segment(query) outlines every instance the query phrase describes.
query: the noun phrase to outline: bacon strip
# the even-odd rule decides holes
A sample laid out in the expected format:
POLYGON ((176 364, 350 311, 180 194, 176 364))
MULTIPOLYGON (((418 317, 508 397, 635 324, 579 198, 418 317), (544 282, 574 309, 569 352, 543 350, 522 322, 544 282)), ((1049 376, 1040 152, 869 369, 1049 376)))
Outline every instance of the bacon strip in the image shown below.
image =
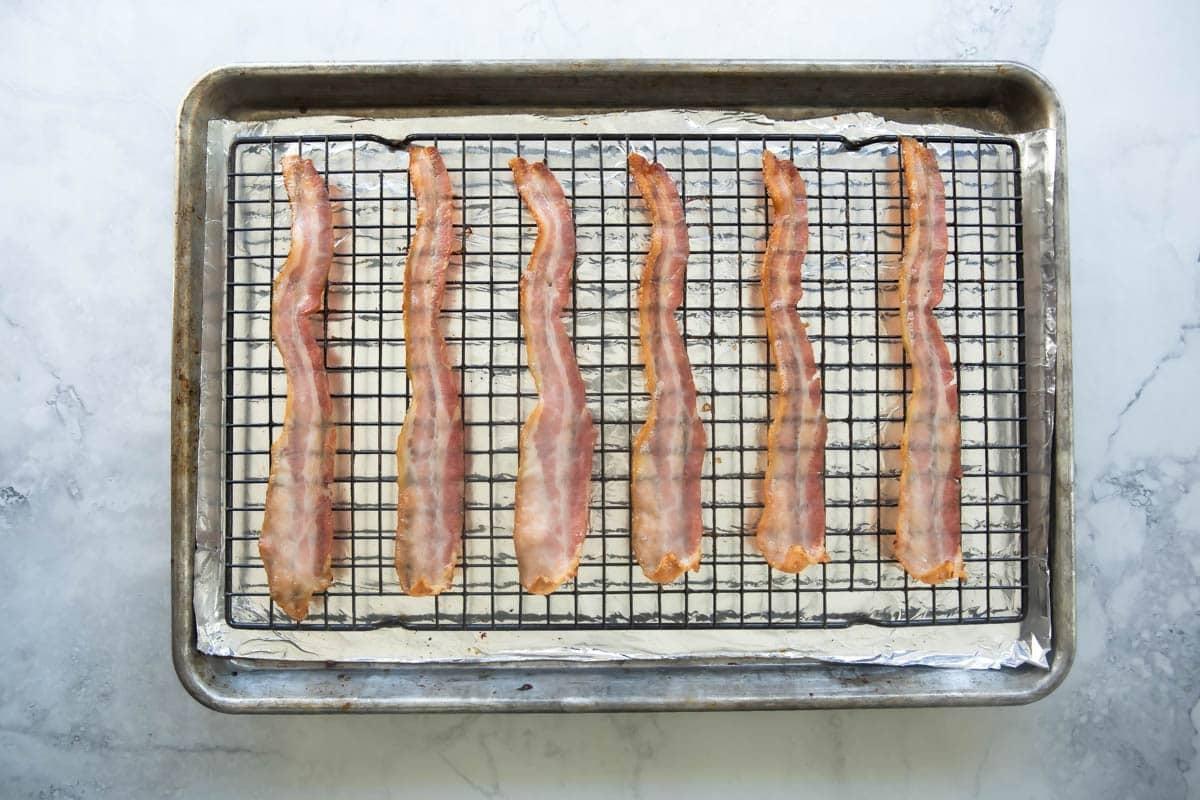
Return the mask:
POLYGON ((449 175, 436 148, 414 146, 409 149, 409 173, 417 208, 417 222, 406 261, 403 310, 407 373, 412 395, 397 443, 398 481, 397 531, 395 561, 401 589, 413 596, 436 595, 450 587, 461 547, 464 494, 464 435, 458 380, 451 368, 446 343, 439 329, 448 265, 454 248, 453 197, 449 175))
POLYGON ((640 339, 650 403, 648 418, 633 442, 631 481, 633 550, 648 579, 667 584, 686 571, 699 569, 702 530, 700 482, 707 437, 697 411, 697 393, 685 346, 674 315, 683 299, 689 246, 683 210, 677 190, 663 167, 631 152, 628 165, 652 217, 652 237, 639 288, 640 339))
POLYGON ((756 544, 772 568, 796 574, 811 564, 830 561, 824 546, 825 531, 824 460, 827 426, 822 404, 822 389, 811 344, 796 307, 802 293, 801 274, 808 243, 806 185, 792 162, 779 159, 768 150, 763 153, 764 180, 774 207, 774 220, 765 253, 761 284, 769 345, 779 383, 768 433, 768 451, 764 487, 764 507, 757 529, 756 544))
POLYGON ((900 266, 899 288, 903 343, 911 365, 912 385, 902 438, 899 506, 894 550, 898 561, 913 578, 931 584, 966 577, 961 550, 960 494, 961 474, 960 431, 957 377, 932 309, 942 300, 947 243, 944 189, 934 154, 911 138, 900 139, 905 188, 909 202, 910 226, 900 266))
POLYGON ((518 158, 509 161, 520 196, 538 222, 538 235, 520 284, 520 314, 530 366, 540 397, 521 431, 519 467, 516 485, 514 537, 521 583, 530 593, 547 595, 576 573, 588 525, 589 484, 595 438, 593 419, 587 407, 583 380, 561 314, 569 299, 576 248, 572 213, 559 183, 545 165, 518 158))
POLYGON ((325 590, 332 582, 331 557, 333 534, 332 495, 336 441, 332 404, 322 349, 317 340, 322 326, 321 310, 333 253, 332 212, 326 185, 310 160, 288 155, 282 161, 284 183, 292 208, 291 247, 283 268, 275 280, 271 318, 272 335, 285 368, 287 392, 282 432, 273 445, 259 550, 266 569, 271 597, 291 619, 301 621, 307 616, 311 595, 325 590))

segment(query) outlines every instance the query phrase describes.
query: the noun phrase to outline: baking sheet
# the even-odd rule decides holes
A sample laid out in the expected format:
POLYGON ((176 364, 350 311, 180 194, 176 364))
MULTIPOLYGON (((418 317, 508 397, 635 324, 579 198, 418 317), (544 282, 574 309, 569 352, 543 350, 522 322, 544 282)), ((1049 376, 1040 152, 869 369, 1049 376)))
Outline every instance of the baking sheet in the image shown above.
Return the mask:
MULTIPOLYGON (((976 136, 987 133, 950 127, 894 124, 865 114, 806 121, 775 121, 738 112, 663 111, 562 118, 519 116, 381 120, 309 118, 257 123, 213 123, 210 138, 201 397, 201 431, 195 598, 199 650, 210 654, 279 660, 379 661, 384 662, 488 661, 553 658, 591 660, 698 657, 778 657, 850 662, 990 668, 1028 663, 1046 666, 1050 639, 1046 553, 1048 478, 1045 470, 1031 471, 1027 489, 1031 512, 1029 520, 1028 615, 1017 623, 887 628, 858 623, 844 629, 760 630, 413 631, 396 627, 368 631, 248 630, 229 627, 224 616, 224 517, 222 512, 221 367, 225 266, 225 174, 229 147, 236 136, 302 133, 361 133, 398 139, 415 132, 447 134, 500 131, 569 132, 660 133, 810 133, 843 135, 855 140, 883 134, 976 136)), ((1015 136, 1021 154, 1027 288, 1035 292, 1054 283, 1039 279, 1051 266, 1043 221, 1050 220, 1054 145, 1052 131, 1015 136)), ((1048 447, 1053 393, 1053 296, 1046 296, 1043 303, 1028 306, 1041 315, 1029 322, 1046 333, 1029 339, 1046 346, 1030 348, 1026 356, 1030 423, 1044 428, 1028 440, 1048 447)), ((880 600, 869 591, 848 594, 866 607, 880 600)), ((1049 452, 1029 453, 1030 465, 1049 465, 1049 452)))

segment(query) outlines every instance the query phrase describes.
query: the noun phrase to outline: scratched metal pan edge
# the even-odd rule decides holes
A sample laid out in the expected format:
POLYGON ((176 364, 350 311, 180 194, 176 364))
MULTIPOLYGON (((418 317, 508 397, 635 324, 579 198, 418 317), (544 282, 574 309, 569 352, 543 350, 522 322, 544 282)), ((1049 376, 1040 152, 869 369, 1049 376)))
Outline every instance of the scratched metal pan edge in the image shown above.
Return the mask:
POLYGON ((1050 693, 1064 680, 1075 655, 1074 484, 1065 117, 1056 92, 1042 76, 1021 64, 996 62, 560 61, 249 65, 223 67, 201 77, 182 102, 178 118, 171 445, 172 654, 179 680, 200 703, 223 712, 572 711, 750 709, 992 705, 1026 704, 1050 693), (1055 413, 1051 454, 1050 561, 1053 636, 1050 669, 959 670, 771 661, 706 662, 394 666, 386 667, 319 663, 268 667, 203 655, 196 650, 193 599, 200 359, 200 274, 203 261, 207 123, 213 119, 250 119, 332 112, 390 117, 437 113, 615 110, 636 107, 712 107, 761 111, 780 118, 808 118, 855 110, 911 122, 943 122, 1013 133, 1047 127, 1057 132, 1053 208, 1057 341, 1055 413))

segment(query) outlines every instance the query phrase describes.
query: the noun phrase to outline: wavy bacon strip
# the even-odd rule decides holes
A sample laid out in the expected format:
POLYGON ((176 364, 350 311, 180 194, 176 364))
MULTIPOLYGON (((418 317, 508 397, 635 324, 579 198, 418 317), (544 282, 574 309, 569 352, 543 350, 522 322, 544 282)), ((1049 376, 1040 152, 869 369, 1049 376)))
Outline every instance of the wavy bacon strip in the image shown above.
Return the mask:
POLYGON ((331 557, 333 534, 332 497, 336 441, 331 397, 319 337, 322 321, 321 311, 333 254, 332 213, 326 185, 310 160, 288 155, 282 161, 284 182, 293 212, 290 252, 274 286, 271 320, 272 335, 285 368, 287 392, 282 431, 273 446, 259 549, 266 569, 271 597, 294 621, 307 617, 311 595, 325 590, 332 582, 331 557))
POLYGON ((516 158, 509 162, 520 196, 538 222, 538 237, 520 283, 520 314, 530 366, 540 397, 521 431, 519 467, 516 485, 514 537, 521 583, 530 593, 547 595, 575 574, 588 528, 589 482, 595 438, 593 419, 587 407, 583 380, 561 314, 569 299, 576 248, 572 214, 559 183, 545 165, 516 158))
POLYGON ((822 389, 811 343, 796 307, 802 293, 801 274, 808 243, 806 185, 792 162, 779 159, 768 150, 763 153, 764 181, 774 207, 774 220, 765 253, 761 284, 770 353, 775 364, 779 384, 769 425, 767 461, 764 485, 764 509, 757 528, 756 543, 769 564, 780 571, 797 574, 811 564, 829 561, 825 548, 824 450, 828 427, 822 404, 822 389))
POLYGON ((903 343, 911 365, 912 391, 907 407, 902 439, 899 506, 894 550, 898 561, 913 578, 931 584, 966 577, 961 548, 960 486, 961 482, 960 428, 957 377, 933 311, 942 298, 947 245, 944 189, 934 154, 910 137, 900 139, 905 190, 908 196, 910 226, 900 265, 899 287, 903 343))
POLYGON ((706 444, 705 432, 697 411, 697 393, 685 346, 674 315, 683 299, 689 246, 683 209, 676 187, 661 165, 650 163, 639 154, 629 154, 629 168, 646 203, 653 224, 651 242, 639 289, 639 319, 641 347, 650 399, 648 418, 634 440, 631 467, 632 539, 635 554, 649 580, 668 584, 686 571, 699 569, 702 531, 700 481, 706 444))
POLYGON ((397 531, 395 562, 401 588, 411 596, 436 595, 450 587, 461 547, 464 494, 464 434, 458 381, 450 365, 446 343, 439 329, 448 266, 454 247, 454 208, 450 177, 436 148, 414 146, 409 149, 409 173, 417 208, 417 222, 406 260, 403 313, 406 348, 406 370, 412 395, 397 443, 398 479, 397 531))

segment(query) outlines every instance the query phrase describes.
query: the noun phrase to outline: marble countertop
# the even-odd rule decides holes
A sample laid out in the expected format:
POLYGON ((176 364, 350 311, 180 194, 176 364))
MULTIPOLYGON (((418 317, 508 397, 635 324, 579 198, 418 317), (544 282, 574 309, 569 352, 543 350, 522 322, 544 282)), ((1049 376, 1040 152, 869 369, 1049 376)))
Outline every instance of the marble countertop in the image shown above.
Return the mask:
POLYGON ((0 544, 15 558, 0 598, 0 793, 7 797, 324 796, 782 796, 1008 797, 1177 797, 1200 794, 1200 415, 1191 412, 1200 383, 1200 8, 1195 2, 1127 3, 951 2, 865 3, 851 5, 743 2, 738 24, 722 22, 728 3, 661 3, 670 26, 636 25, 642 3, 502 2, 419 4, 419 10, 364 0, 349 6, 295 0, 289 3, 5 3, 0 10, 0 86, 3 262, 0 295, 0 544), (192 81, 213 66, 246 61, 624 57, 957 58, 1021 60, 1043 71, 1060 91, 1067 111, 1077 406, 1079 638, 1076 665, 1062 688, 1033 706, 1001 709, 559 716, 230 717, 201 708, 178 684, 169 657, 168 399, 172 277, 173 131, 177 106, 192 81))

